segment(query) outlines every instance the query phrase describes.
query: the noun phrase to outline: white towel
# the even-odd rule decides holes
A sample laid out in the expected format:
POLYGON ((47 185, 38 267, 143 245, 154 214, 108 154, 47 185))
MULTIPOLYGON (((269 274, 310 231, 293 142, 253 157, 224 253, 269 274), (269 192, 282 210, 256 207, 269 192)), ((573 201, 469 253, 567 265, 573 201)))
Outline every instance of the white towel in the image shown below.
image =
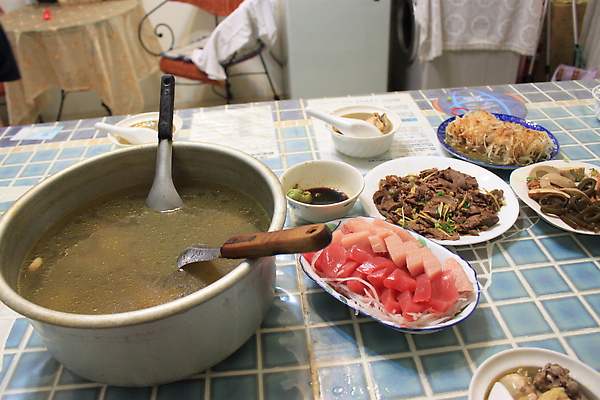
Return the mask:
POLYGON ((258 38, 267 47, 273 46, 277 37, 277 29, 275 12, 276 8, 276 0, 244 0, 237 9, 222 21, 218 25, 211 34, 203 49, 195 49, 192 53, 191 59, 195 65, 212 79, 219 80, 226 80, 226 74, 222 65, 236 52, 244 52, 256 48, 258 38))
POLYGON ((512 51, 525 55, 534 55, 538 44, 545 0, 417 0, 416 19, 419 26, 419 57, 421 61, 430 61, 439 56, 446 50, 505 50, 512 51))

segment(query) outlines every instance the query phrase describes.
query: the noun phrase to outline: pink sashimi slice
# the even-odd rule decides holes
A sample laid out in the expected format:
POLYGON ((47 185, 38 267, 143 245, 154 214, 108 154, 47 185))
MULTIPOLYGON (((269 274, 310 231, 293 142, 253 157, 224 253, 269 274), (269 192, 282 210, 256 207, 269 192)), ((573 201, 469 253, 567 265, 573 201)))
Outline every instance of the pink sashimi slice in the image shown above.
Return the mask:
POLYGON ((314 266, 316 270, 321 272, 325 277, 335 277, 336 274, 336 270, 346 263, 347 258, 346 254, 347 254, 346 250, 343 246, 336 244, 330 244, 324 249, 314 263, 314 266))
POLYGON ((362 273, 367 274, 367 275, 381 269, 385 269, 391 267, 395 267, 395 264, 390 259, 383 257, 374 257, 371 259, 366 261, 359 265, 357 269, 362 273))
POLYGON ((397 225, 388 223, 384 220, 380 219, 373 219, 373 225, 381 228, 391 230, 397 234, 403 241, 408 242, 414 241, 419 242, 410 232, 403 228, 397 225))
POLYGON ((355 245, 364 244, 368 239, 370 233, 366 231, 355 232, 349 233, 345 235, 341 238, 341 245, 348 249, 355 245))
POLYGON ((415 277, 423 273, 424 273, 424 268, 421 249, 419 248, 415 248, 410 250, 406 253, 406 265, 412 276, 415 277))
POLYGON ((357 294, 361 295, 365 295, 368 288, 363 282, 366 281, 366 275, 361 273, 358 271, 353 271, 355 272, 350 276, 357 279, 348 280, 346 284, 349 290, 357 294))
POLYGON ((406 265, 406 252, 403 248, 404 243, 399 236, 395 235, 391 235, 384 238, 384 241, 391 259, 392 259, 397 266, 402 267, 406 265))
POLYGON ((380 295, 380 300, 386 310, 387 311, 392 314, 401 314, 401 308, 397 298, 398 298, 399 294, 395 289, 387 288, 383 288, 380 295))
POLYGON ((347 220, 344 226, 344 228, 352 232, 357 232, 366 231, 372 234, 374 234, 377 230, 370 221, 370 220, 363 217, 352 218, 347 220))
POLYGON ((384 269, 379 269, 373 272, 367 276, 367 280, 371 283, 378 293, 382 293, 383 290, 388 289, 384 285, 384 280, 396 269, 396 265, 394 265, 384 269))
POLYGON ((424 272, 428 275, 431 280, 437 273, 442 272, 442 265, 438 258, 434 255, 430 248, 424 247, 420 249, 424 272))
POLYGON ((426 311, 429 307, 427 303, 418 303, 414 302, 413 296, 410 291, 406 291, 399 294, 398 301, 402 310, 402 316, 406 319, 410 321, 414 321, 418 315, 426 311))
POLYGON ((416 285, 416 281, 405 269, 397 268, 391 272, 389 276, 383 282, 386 287, 395 289, 401 292, 407 291, 414 292, 416 285))
POLYGON ((431 282, 428 276, 424 273, 416 277, 416 287, 413 298, 413 301, 418 303, 421 302, 427 302, 430 300, 432 288, 431 287, 431 282))
POLYGON ((465 293, 474 291, 473 283, 469 279, 462 266, 458 261, 453 258, 447 258, 444 263, 444 270, 449 271, 454 279, 454 283, 459 293, 465 293))
POLYGON ((453 305, 455 304, 459 297, 459 293, 454 284, 454 280, 449 271, 443 271, 435 275, 431 280, 431 285, 432 289, 429 304, 434 312, 444 313, 453 305))
POLYGON ((355 271, 359 265, 359 263, 355 261, 351 260, 347 260, 344 264, 339 266, 334 272, 335 276, 333 277, 338 278, 346 278, 352 276, 352 275, 355 271))
POLYGON ((377 234, 372 234, 368 236, 368 240, 372 248, 375 253, 385 253, 388 251, 385 243, 384 238, 377 234))
POLYGON ((334 244, 341 245, 341 240, 345 235, 343 231, 341 230, 334 230, 332 234, 332 240, 330 244, 334 244))
POLYGON ((347 253, 348 257, 360 263, 363 263, 375 257, 376 255, 372 250, 371 246, 368 244, 356 244, 347 249, 347 253))

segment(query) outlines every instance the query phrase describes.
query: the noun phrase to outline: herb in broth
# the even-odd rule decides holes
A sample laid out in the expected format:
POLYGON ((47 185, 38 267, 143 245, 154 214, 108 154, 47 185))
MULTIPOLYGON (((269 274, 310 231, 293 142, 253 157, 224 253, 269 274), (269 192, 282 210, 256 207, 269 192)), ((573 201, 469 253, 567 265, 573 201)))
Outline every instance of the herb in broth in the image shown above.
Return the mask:
POLYGON ((178 191, 184 202, 184 207, 174 212, 158 212, 147 209, 144 204, 150 186, 141 185, 103 197, 81 207, 55 223, 34 245, 20 271, 18 289, 21 296, 44 307, 65 312, 83 314, 105 314, 131 311, 157 305, 183 297, 212 283, 232 270, 241 261, 222 259, 190 265, 184 271, 177 269, 176 260, 179 254, 190 245, 201 243, 217 247, 233 236, 268 230, 270 219, 264 209, 253 199, 238 190, 220 184, 197 182, 178 183, 178 191))

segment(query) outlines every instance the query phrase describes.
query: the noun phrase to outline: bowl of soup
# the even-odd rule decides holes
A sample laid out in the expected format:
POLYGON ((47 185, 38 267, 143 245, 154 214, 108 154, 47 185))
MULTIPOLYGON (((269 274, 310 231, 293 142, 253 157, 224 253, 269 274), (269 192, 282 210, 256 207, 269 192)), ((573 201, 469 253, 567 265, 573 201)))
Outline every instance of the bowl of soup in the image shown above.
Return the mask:
MULTIPOLYGON (((159 112, 151 112, 134 115, 124 119, 116 123, 115 126, 128 128, 143 127, 151 129, 156 132, 154 134, 149 134, 146 141, 144 143, 158 143, 158 126, 159 112)), ((175 141, 179 139, 180 134, 183 123, 182 119, 176 115, 173 115, 173 140, 175 141)), ((107 137, 111 143, 121 146, 129 146, 134 145, 118 135, 108 132, 107 137)))
POLYGON ((571 356, 548 349, 528 347, 521 347, 502 351, 485 360, 477 369, 470 383, 468 394, 468 400, 491 400, 490 396, 493 387, 497 383, 505 387, 510 395, 509 399, 531 398, 536 399, 559 399, 568 398, 577 399, 581 398, 594 399, 600 391, 600 373, 588 365, 571 356))
POLYGON ((342 217, 348 214, 356 202, 364 187, 364 179, 362 173, 350 164, 334 160, 313 160, 297 164, 287 169, 281 176, 282 185, 290 208, 295 218, 315 223, 328 221, 342 217))
POLYGON ((211 367, 237 350, 255 333, 271 304, 274 292, 275 264, 273 257, 236 261, 222 270, 216 265, 200 265, 181 271, 176 266, 177 255, 190 245, 203 242, 218 247, 226 238, 242 233, 238 214, 252 214, 258 222, 244 222, 251 231, 283 229, 286 211, 286 201, 280 182, 270 169, 256 159, 240 151, 223 146, 204 143, 175 142, 173 146, 173 173, 176 187, 184 200, 184 206, 175 213, 148 212, 143 205, 154 176, 157 146, 150 144, 125 147, 81 161, 43 180, 14 203, 0 219, 0 301, 28 318, 51 354, 68 369, 91 381, 120 386, 144 386, 176 381, 211 367), (76 269, 53 277, 47 266, 76 253, 80 257, 72 263, 76 269), (28 292, 43 289, 47 284, 56 299, 41 299, 28 292), (232 198, 242 199, 242 204, 233 204, 234 211, 214 208, 220 203, 230 203, 232 198), (106 299, 95 295, 99 288, 111 293, 106 299), (108 268, 103 264, 119 265, 123 272, 108 268), (114 252, 117 259, 105 259, 106 252, 114 252), (124 209, 117 215, 105 206, 124 209), (232 192, 220 198, 215 192, 232 192), (124 199, 124 203, 114 203, 115 197, 124 199), (70 243, 71 237, 79 241, 76 246, 70 243), (152 269, 165 262, 163 270, 152 269))
POLYGON ((352 118, 364 120, 372 123, 379 128, 381 135, 370 137, 352 137, 343 134, 331 126, 327 125, 331 135, 332 141, 336 150, 348 156, 359 158, 366 158, 378 156, 388 151, 394 140, 394 136, 401 124, 401 119, 397 114, 387 109, 375 106, 362 105, 358 106, 351 106, 338 109, 332 112, 333 116, 352 118))

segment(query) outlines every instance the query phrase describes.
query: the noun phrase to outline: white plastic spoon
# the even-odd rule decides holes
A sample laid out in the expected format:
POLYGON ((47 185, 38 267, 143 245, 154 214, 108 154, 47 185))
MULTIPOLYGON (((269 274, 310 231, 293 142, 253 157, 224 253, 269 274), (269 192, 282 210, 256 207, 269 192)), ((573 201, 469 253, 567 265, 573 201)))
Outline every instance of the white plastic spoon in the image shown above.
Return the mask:
POLYGON ((355 137, 370 137, 381 136, 382 132, 374 125, 366 121, 353 118, 339 117, 329 114, 307 107, 305 110, 306 114, 310 116, 321 120, 331 125, 336 128, 345 135, 355 137))
POLYGON ((158 132, 149 128, 141 127, 121 127, 100 122, 99 122, 94 125, 98 129, 106 131, 116 136, 117 140, 122 139, 131 144, 140 144, 153 142, 158 132))

